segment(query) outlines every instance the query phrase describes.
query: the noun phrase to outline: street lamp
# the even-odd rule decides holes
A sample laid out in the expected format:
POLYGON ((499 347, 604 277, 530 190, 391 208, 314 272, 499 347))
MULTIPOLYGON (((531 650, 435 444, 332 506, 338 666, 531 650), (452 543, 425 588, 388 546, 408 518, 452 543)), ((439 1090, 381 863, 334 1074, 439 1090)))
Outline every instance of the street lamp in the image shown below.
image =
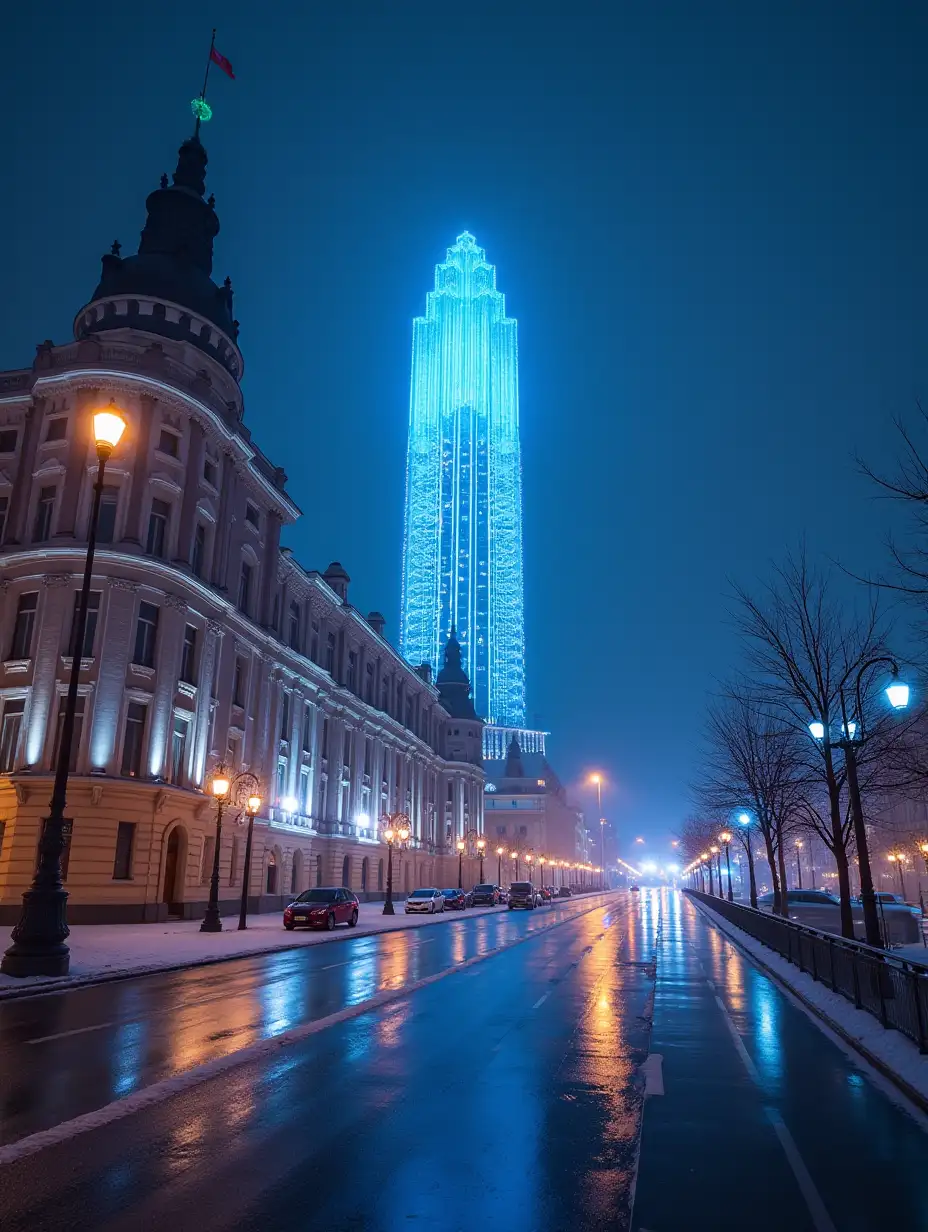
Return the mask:
POLYGON ((388 846, 388 861, 386 895, 382 914, 391 916, 395 914, 392 895, 393 887, 393 852, 395 845, 401 850, 405 849, 411 834, 411 829, 408 815, 401 812, 393 814, 383 814, 381 818, 382 835, 388 846))
POLYGON ((79 678, 87 620, 88 605, 105 467, 127 426, 124 415, 111 399, 107 407, 93 414, 93 429, 98 465, 95 479, 82 586, 80 591, 74 642, 71 648, 71 667, 54 782, 48 815, 43 821, 39 842, 37 867, 29 890, 24 892, 20 918, 11 935, 12 944, 5 953, 0 968, 3 973, 18 977, 35 975, 60 976, 68 974, 70 957, 66 939, 70 933, 66 919, 67 893, 64 889, 61 874, 61 857, 71 832, 72 820, 64 817, 74 731, 79 678))
POLYGON ((527 877, 530 882, 532 879, 534 855, 532 851, 528 851, 525 855, 525 859, 527 867, 527 877))
POLYGON ((871 946, 882 947, 882 940, 870 863, 868 841, 860 791, 855 743, 860 743, 863 738, 863 708, 861 694, 862 678, 869 669, 883 663, 890 666, 893 678, 885 690, 888 701, 895 711, 908 705, 910 692, 909 686, 900 681, 898 665, 891 656, 874 656, 863 664, 856 672, 855 688, 857 723, 849 723, 844 689, 854 669, 848 669, 838 686, 842 722, 840 739, 832 741, 825 715, 822 719, 813 719, 808 726, 813 739, 822 743, 827 757, 832 742, 844 751, 849 801, 853 824, 860 880, 860 894, 863 910, 866 940, 871 946))
POLYGON ((544 868, 547 858, 543 855, 539 855, 538 859, 539 867, 539 876, 542 888, 544 884, 544 868))
POLYGON ((604 844, 604 833, 606 820, 603 816, 602 805, 602 776, 598 773, 594 773, 591 777, 591 781, 595 784, 597 791, 597 797, 599 818, 601 833, 601 864, 605 867, 604 844))
POLYGON ((258 793, 258 780, 253 774, 241 772, 232 783, 240 783, 240 792, 248 792, 245 802, 244 814, 247 819, 247 828, 246 845, 238 930, 247 930, 247 901, 250 885, 250 879, 254 820, 261 806, 261 799, 258 793))
POLYGON ((466 845, 464 839, 459 839, 456 844, 459 857, 458 882, 458 888, 463 889, 463 882, 462 878, 463 870, 463 856, 466 845))
POLYGON ((798 889, 803 889, 802 878, 801 858, 800 854, 803 846, 802 840, 797 838, 795 841, 797 869, 797 875, 798 889))
POLYGON ((720 848, 715 844, 710 847, 710 853, 716 857, 718 886, 718 897, 723 897, 721 868, 720 855, 721 855, 720 848))
POLYGON ((515 862, 516 871, 515 880, 519 880, 519 853, 513 849, 509 854, 511 859, 515 862))
POLYGON ((221 762, 214 771, 210 786, 210 792, 216 804, 216 827, 208 903, 200 928, 201 932, 213 933, 223 931, 218 901, 219 889, 219 873, 221 838, 223 814, 230 795, 232 781, 221 762))
POLYGON ((504 853, 504 847, 498 846, 496 850, 496 853, 498 857, 498 879, 497 884, 500 888, 502 884, 501 867, 502 857, 504 853))
POLYGON ((904 877, 904 867, 908 858, 904 852, 898 850, 888 854, 889 861, 896 864, 898 870, 901 892, 904 901, 906 896, 904 877))
POLYGON ((723 844, 725 849, 728 886, 727 898, 729 902, 733 902, 733 895, 731 871, 730 858, 730 845, 732 838, 732 834, 727 831, 722 831, 719 836, 719 841, 723 844))
POLYGON ((484 857, 487 844, 485 838, 477 838, 476 845, 479 858, 479 881, 482 885, 484 881, 484 857))

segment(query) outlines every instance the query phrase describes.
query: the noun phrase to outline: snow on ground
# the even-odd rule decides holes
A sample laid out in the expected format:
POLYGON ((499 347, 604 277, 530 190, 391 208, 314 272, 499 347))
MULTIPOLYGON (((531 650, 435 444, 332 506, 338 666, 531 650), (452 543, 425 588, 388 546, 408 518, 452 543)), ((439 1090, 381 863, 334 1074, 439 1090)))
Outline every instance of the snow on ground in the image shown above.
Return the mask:
MULTIPOLYGON (((330 942, 351 937, 413 927, 437 926, 463 916, 485 915, 505 911, 506 907, 472 908, 464 912, 448 911, 435 915, 405 914, 403 901, 396 902, 396 916, 383 916, 383 903, 361 903, 357 927, 339 926, 332 933, 306 929, 284 930, 281 912, 249 915, 247 931, 237 931, 238 916, 224 917, 222 933, 200 933, 200 920, 128 925, 72 925, 68 941, 71 951, 70 975, 65 978, 39 977, 18 978, 0 974, 0 999, 28 991, 63 988, 110 978, 207 963, 212 961, 330 942)), ((9 946, 11 928, 0 928, 0 953, 9 946)), ((589 903, 589 896, 565 901, 589 903)), ((544 911, 563 910, 560 904, 544 911)))
MULTIPOLYGON (((832 991, 739 928, 712 912, 711 920, 723 931, 773 972, 782 983, 799 994, 832 1024, 921 1096, 928 1101, 928 1056, 920 1054, 916 1044, 898 1031, 884 1028, 878 1020, 864 1010, 859 1010, 841 995, 832 991)), ((895 949, 892 956, 898 956, 901 952, 895 949)), ((700 903, 697 908, 705 910, 705 905, 700 903)), ((916 954, 904 956, 917 958, 916 954)))

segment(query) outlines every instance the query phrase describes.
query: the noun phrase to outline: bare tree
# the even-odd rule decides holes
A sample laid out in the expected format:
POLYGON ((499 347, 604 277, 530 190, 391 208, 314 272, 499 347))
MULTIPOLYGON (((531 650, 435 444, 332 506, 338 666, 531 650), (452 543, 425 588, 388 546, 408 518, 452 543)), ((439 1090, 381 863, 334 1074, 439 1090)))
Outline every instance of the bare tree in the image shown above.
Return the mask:
MULTIPOLYGON (((814 799, 816 786, 825 793, 824 823, 816 828, 834 856, 839 880, 842 935, 854 938, 849 875, 849 842, 851 830, 841 803, 846 776, 845 760, 835 757, 841 736, 850 738, 852 721, 861 729, 865 716, 846 704, 843 690, 872 660, 886 655, 886 627, 876 601, 871 598, 860 612, 847 609, 834 595, 830 574, 809 566, 804 550, 776 569, 773 581, 757 596, 737 588, 736 622, 747 646, 747 671, 753 696, 792 734, 809 800, 814 799), (822 723, 823 739, 811 740, 808 730, 810 722, 822 723), (839 731, 839 741, 832 741, 831 730, 839 731)), ((875 739, 870 747, 874 766, 879 762, 880 742, 875 739)), ((881 728, 878 722, 867 724, 872 739, 881 728)), ((868 694, 866 687, 860 695, 861 709, 868 694)), ((805 819, 812 823, 813 813, 807 809, 805 819)))

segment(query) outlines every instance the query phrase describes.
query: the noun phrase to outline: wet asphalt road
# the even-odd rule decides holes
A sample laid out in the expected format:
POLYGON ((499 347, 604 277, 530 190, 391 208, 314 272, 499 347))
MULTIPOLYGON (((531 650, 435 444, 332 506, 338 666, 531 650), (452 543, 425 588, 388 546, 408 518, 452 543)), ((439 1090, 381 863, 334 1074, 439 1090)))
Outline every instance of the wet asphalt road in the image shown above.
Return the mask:
POLYGON ((59 1110, 94 1106, 221 1052, 286 1031, 292 1026, 487 953, 489 957, 379 1009, 340 1023, 103 1128, 93 1130, 0 1169, 0 1224, 4 1232, 129 1229, 378 1232, 439 1227, 446 1231, 498 1227, 567 1232, 634 1227, 635 1232, 775 1232, 854 1232, 877 1228, 928 1230, 928 1142, 923 1127, 679 897, 654 891, 631 903, 621 894, 551 930, 555 912, 466 918, 419 932, 392 934, 66 994, 91 998, 82 1009, 53 1010, 36 999, 0 1008, 3 1097, 21 1132, 63 1119, 59 1110), (643 1064, 649 1049, 663 1057, 664 1094, 644 1099, 643 1064), (89 1006, 115 1023, 76 1035, 59 1033, 91 1024, 89 1006), (30 1045, 27 1024, 59 1039, 30 1045), (45 1078, 32 1054, 45 1047, 52 1067, 45 1078), (535 932, 525 943, 492 955, 500 943, 535 932), (9 1021, 14 1010, 60 1017, 9 1021))

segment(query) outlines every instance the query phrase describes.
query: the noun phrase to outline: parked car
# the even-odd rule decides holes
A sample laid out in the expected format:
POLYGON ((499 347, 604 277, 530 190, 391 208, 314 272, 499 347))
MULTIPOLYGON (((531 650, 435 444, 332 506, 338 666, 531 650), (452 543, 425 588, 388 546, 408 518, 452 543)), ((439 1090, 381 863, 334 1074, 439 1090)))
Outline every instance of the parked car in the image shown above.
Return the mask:
MULTIPOLYGON (((841 934, 840 901, 835 895, 823 890, 787 890, 788 917, 809 927, 836 934, 841 934)), ((881 929, 888 944, 910 944, 920 940, 919 931, 921 915, 920 909, 895 901, 895 896, 880 894, 878 908, 881 929)), ((863 910, 859 899, 852 899, 851 906, 857 940, 865 940, 863 910)), ((758 897, 758 908, 769 912, 773 912, 773 893, 768 893, 758 897)))
POLYGON ((553 895, 549 888, 543 886, 539 888, 538 893, 541 900, 546 903, 551 902, 553 895))
POLYGON ((462 889, 445 889, 440 892, 444 899, 445 909, 464 910, 466 906, 466 898, 462 889))
POLYGON ((549 893, 552 900, 556 899, 558 896, 558 890, 554 885, 547 887, 549 893))
POLYGON ((472 887, 472 889, 464 891, 465 903, 465 907, 469 908, 473 906, 473 894, 474 892, 472 887))
POLYGON ((530 881, 519 881, 511 884, 508 904, 509 910, 520 908, 534 910, 537 904, 537 896, 535 888, 530 881))
POLYGON ((413 891, 407 898, 405 905, 405 913, 427 913, 432 914, 445 911, 445 900, 441 891, 436 888, 421 888, 413 891))
POLYGON ((498 887, 489 883, 475 885, 472 894, 471 906, 494 906, 500 903, 500 891, 498 887))
POLYGON ((503 887, 498 887, 499 901, 500 905, 506 905, 509 900, 509 891, 503 887))
POLYGON ((298 926, 324 928, 330 931, 338 924, 343 923, 353 928, 357 923, 359 914, 359 899, 347 888, 329 888, 317 887, 304 892, 286 907, 283 914, 283 925, 289 932, 298 926))
POLYGON ((558 893, 558 898, 568 898, 572 897, 572 889, 568 886, 564 885, 559 888, 558 893))
POLYGON ((633 893, 640 893, 640 888, 637 884, 633 884, 629 887, 629 891, 633 893))

